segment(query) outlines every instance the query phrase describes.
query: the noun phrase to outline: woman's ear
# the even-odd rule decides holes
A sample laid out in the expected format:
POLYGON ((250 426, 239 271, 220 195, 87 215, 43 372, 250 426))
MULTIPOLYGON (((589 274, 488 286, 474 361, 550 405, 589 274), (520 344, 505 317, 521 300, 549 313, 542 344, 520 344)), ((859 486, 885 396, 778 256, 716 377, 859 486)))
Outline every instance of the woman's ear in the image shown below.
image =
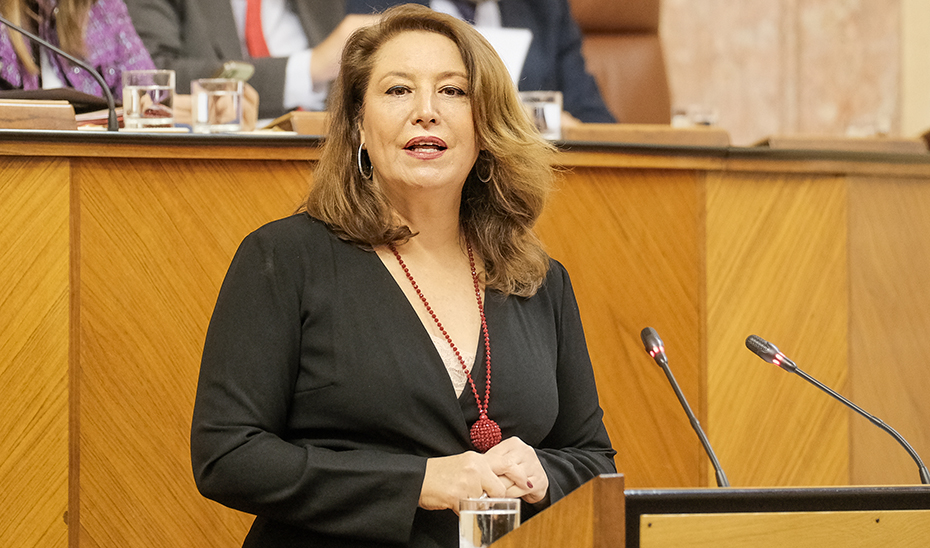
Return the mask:
POLYGON ((365 134, 363 127, 363 118, 359 117, 357 125, 357 129, 359 133, 359 141, 363 146, 366 141, 365 134))

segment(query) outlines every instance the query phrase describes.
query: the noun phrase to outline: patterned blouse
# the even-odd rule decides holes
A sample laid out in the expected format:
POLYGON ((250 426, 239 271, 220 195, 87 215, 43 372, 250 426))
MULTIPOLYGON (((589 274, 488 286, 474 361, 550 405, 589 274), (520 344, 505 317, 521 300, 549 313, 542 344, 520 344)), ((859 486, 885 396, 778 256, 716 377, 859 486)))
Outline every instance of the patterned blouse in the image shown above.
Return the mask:
MULTIPOLYGON (((85 31, 86 62, 100 72, 117 101, 121 100, 122 92, 121 76, 123 70, 154 69, 154 64, 134 28, 123 0, 98 0, 90 10, 85 31)), ((29 73, 19 60, 10 40, 10 33, 17 32, 0 24, 0 88, 32 90, 42 88, 39 75, 29 73)), ((50 52, 49 57, 52 68, 64 85, 90 95, 102 96, 103 92, 92 75, 61 57, 50 52)), ((39 0, 40 22, 37 35, 56 45, 60 45, 56 30, 57 0, 39 0)), ((32 42, 24 36, 27 46, 32 42)))

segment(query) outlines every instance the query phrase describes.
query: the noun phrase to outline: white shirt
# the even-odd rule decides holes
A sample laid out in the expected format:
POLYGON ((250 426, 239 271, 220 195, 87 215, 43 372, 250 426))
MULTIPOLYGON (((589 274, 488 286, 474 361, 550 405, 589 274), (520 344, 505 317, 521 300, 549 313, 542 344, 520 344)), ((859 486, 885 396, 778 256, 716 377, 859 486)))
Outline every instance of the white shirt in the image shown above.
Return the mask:
MULTIPOLYGON (((496 0, 484 0, 477 2, 474 23, 476 27, 482 27, 501 28, 501 21, 500 10, 496 0)), ((449 0, 430 0, 430 7, 435 11, 448 14, 460 19, 464 19, 455 4, 449 0)))
MULTIPOLYGON (((499 54, 510 74, 514 85, 518 85, 522 70, 532 39, 532 32, 528 29, 519 29, 503 28, 498 0, 481 0, 476 3, 474 27, 486 38, 499 54)), ((457 6, 451 0, 430 0, 430 7, 435 11, 444 13, 460 19, 463 19, 457 6)))
POLYGON ((50 55, 50 52, 44 47, 40 49, 40 60, 41 82, 43 89, 54 89, 66 87, 65 83, 60 79, 51 62, 50 55))
MULTIPOLYGON (((329 82, 313 83, 310 77, 310 66, 312 52, 300 21, 286 0, 262 0, 261 16, 263 32, 269 52, 272 57, 287 57, 283 103, 286 110, 300 107, 310 110, 324 110, 329 82)), ((248 58, 248 53, 245 43, 246 0, 230 0, 240 42, 243 52, 243 58, 248 58)))

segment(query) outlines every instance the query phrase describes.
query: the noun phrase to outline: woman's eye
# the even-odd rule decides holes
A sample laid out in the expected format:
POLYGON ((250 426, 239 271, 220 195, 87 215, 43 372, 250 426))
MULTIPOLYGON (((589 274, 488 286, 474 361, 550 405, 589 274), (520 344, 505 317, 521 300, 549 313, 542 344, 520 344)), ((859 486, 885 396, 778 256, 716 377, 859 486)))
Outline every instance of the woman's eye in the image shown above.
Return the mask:
POLYGON ((389 95, 398 95, 396 96, 402 95, 409 91, 407 86, 393 86, 387 90, 386 94, 389 95))
POLYGON ((453 86, 449 86, 441 89, 441 93, 450 96, 463 96, 467 95, 463 89, 453 86))

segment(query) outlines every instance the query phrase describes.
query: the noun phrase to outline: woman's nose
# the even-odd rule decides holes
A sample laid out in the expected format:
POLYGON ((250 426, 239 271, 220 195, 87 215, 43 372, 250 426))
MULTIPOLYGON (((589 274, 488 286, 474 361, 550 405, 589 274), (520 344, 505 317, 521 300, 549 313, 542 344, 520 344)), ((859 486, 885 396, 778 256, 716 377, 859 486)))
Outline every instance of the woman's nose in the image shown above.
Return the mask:
POLYGON ((438 113, 436 107, 435 98, 430 94, 422 94, 417 99, 415 118, 415 124, 421 124, 430 125, 438 123, 438 113))

